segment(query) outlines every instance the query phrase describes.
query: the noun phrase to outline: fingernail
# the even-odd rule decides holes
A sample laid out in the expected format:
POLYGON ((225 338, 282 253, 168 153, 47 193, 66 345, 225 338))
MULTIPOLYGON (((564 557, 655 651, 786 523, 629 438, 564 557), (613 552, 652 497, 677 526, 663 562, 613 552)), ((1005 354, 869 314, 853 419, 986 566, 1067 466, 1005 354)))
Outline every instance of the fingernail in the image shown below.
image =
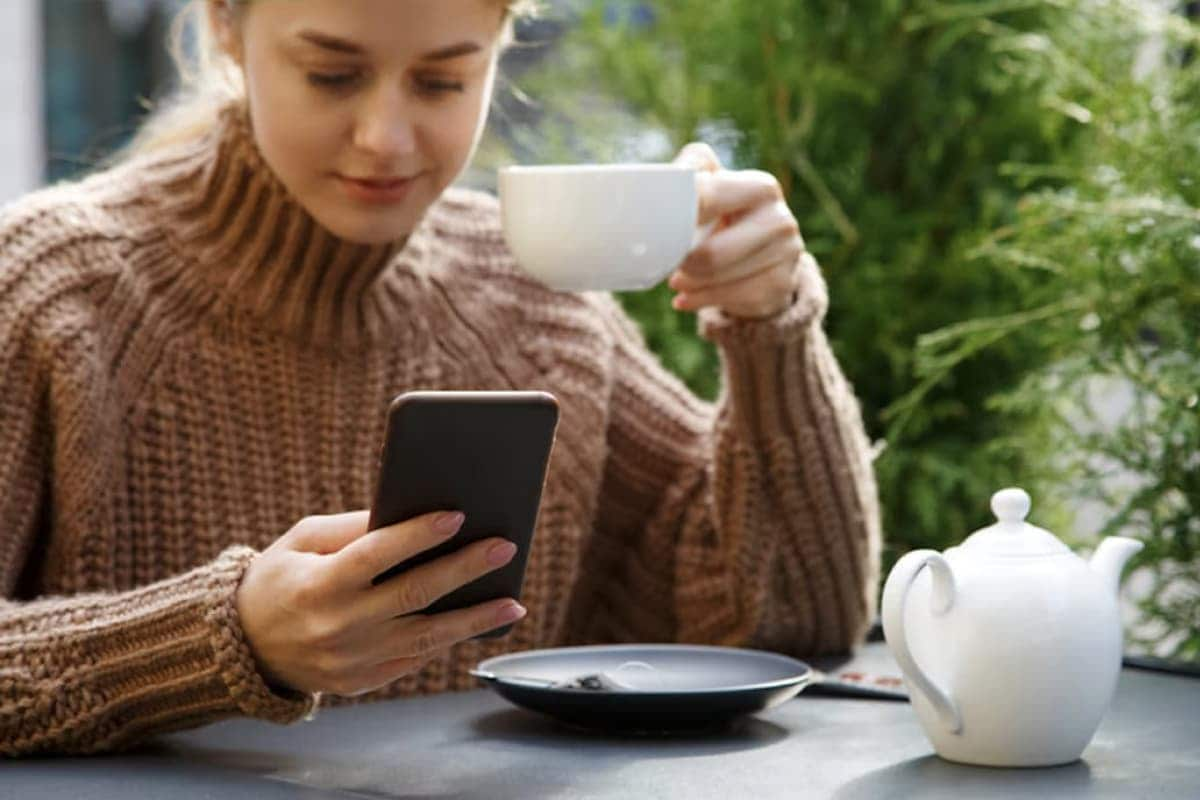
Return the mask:
POLYGON ((449 512, 441 515, 436 518, 434 524, 435 529, 438 533, 448 536, 457 532, 465 520, 465 515, 461 512, 449 512))
POLYGON ((506 541, 492 546, 486 553, 486 559, 489 565, 498 566, 508 563, 512 559, 518 549, 514 543, 506 541))
POLYGON ((526 615, 526 609, 518 603, 511 602, 500 609, 496 618, 499 623, 506 623, 513 622, 520 619, 526 615))

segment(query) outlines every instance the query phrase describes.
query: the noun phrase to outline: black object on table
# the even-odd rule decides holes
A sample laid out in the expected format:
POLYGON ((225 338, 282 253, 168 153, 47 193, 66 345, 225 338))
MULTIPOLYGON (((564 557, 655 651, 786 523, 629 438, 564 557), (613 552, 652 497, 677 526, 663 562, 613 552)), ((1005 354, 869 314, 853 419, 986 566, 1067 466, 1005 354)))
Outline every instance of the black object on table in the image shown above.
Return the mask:
MULTIPOLYGON (((284 727, 248 720, 235 720, 166 737, 131 754, 86 758, 51 758, 0 762, 0 798, 69 798, 73 800, 293 798, 485 798, 489 800, 540 798, 836 798, 840 800, 903 798, 1200 798, 1200 679, 1126 668, 1113 705, 1080 762, 1054 768, 1004 770, 955 765, 935 757, 908 703, 801 694, 796 698, 717 733, 667 738, 631 738, 579 731, 512 706, 488 689, 321 710, 315 721, 284 727)), ((846 666, 874 673, 896 672, 884 644, 872 643, 846 666)))
POLYGON ((748 713, 758 713, 792 698, 812 681, 814 672, 809 665, 784 655, 752 649, 663 643, 597 645, 530 650, 493 657, 478 664, 472 672, 513 704, 576 726, 622 734, 662 735, 720 729, 748 713))

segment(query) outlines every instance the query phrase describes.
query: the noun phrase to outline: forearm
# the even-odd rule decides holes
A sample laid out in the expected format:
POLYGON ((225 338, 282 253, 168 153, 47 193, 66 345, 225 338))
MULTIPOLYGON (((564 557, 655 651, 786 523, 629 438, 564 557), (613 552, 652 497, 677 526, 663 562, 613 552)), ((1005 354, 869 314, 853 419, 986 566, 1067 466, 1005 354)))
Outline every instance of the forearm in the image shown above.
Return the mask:
POLYGON ((296 720, 309 709, 311 700, 305 696, 284 697, 272 692, 259 677, 237 619, 234 596, 243 571, 254 551, 240 547, 228 550, 215 561, 185 574, 128 592, 52 598, 0 605, 0 752, 9 756, 42 753, 87 753, 121 748, 156 733, 196 726, 240 713, 280 722, 296 720))
POLYGON ((680 545, 677 582, 682 621, 692 620, 691 638, 735 641, 803 654, 846 651, 860 641, 874 614, 880 544, 879 515, 870 451, 857 403, 834 358, 820 324, 821 305, 805 306, 804 299, 775 320, 745 323, 710 314, 704 318, 705 333, 720 344, 725 375, 716 428, 711 494, 716 536, 694 529, 680 545))
POLYGON ((589 551, 589 575, 577 589, 573 620, 575 640, 673 640, 737 645, 751 643, 799 653, 845 650, 860 639, 873 614, 879 555, 878 509, 870 454, 857 404, 832 355, 821 327, 826 301, 825 288, 814 263, 809 262, 808 282, 791 307, 771 320, 741 321, 707 308, 700 316, 702 334, 719 344, 724 375, 722 394, 716 406, 696 400, 641 347, 635 330, 620 314, 610 314, 617 340, 607 462, 594 540, 589 551))

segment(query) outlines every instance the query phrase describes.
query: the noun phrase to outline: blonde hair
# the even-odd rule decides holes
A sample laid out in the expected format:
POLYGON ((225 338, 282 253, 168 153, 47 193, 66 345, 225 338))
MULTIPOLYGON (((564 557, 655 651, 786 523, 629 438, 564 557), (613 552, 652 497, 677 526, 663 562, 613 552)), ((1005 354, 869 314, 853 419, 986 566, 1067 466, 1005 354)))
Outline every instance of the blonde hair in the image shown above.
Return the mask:
MULTIPOLYGON (((201 136, 212 127, 221 108, 244 97, 245 89, 240 69, 221 49, 211 25, 205 0, 189 0, 172 22, 168 42, 168 49, 176 69, 179 85, 169 96, 152 108, 129 144, 111 160, 120 161, 201 136)), ((491 0, 505 9, 500 45, 502 49, 513 41, 513 21, 517 18, 533 16, 537 10, 537 0, 491 0)), ((232 6, 244 6, 253 0, 229 0, 232 6)))

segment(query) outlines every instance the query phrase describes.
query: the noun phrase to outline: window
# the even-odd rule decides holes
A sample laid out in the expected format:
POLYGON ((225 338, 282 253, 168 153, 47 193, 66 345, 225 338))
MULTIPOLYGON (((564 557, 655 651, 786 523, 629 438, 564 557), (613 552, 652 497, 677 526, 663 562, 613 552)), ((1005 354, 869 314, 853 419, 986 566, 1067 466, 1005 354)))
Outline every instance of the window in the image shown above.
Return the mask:
POLYGON ((184 0, 41 0, 43 42, 45 149, 44 179, 49 182, 86 172, 127 141, 145 110, 144 101, 160 97, 169 87, 173 71, 164 44, 171 19, 184 0))

